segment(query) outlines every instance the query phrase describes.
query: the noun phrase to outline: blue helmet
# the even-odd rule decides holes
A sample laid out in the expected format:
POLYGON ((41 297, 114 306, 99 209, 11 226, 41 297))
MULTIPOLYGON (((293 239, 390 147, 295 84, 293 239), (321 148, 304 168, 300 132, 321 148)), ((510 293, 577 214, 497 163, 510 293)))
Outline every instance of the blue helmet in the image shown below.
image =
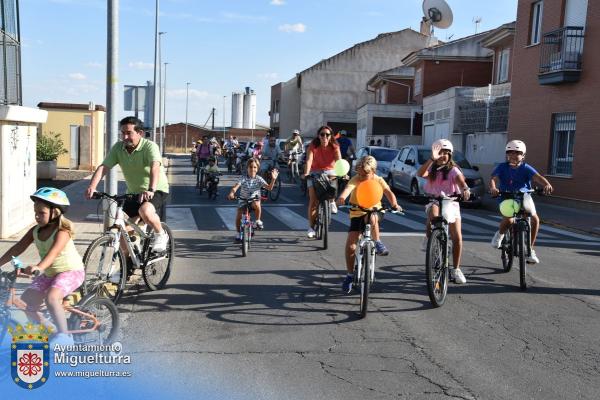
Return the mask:
POLYGON ((63 214, 65 213, 68 208, 70 204, 69 200, 66 194, 61 190, 55 188, 47 187, 40 188, 33 194, 30 197, 32 201, 41 201, 52 207, 60 209, 63 214))

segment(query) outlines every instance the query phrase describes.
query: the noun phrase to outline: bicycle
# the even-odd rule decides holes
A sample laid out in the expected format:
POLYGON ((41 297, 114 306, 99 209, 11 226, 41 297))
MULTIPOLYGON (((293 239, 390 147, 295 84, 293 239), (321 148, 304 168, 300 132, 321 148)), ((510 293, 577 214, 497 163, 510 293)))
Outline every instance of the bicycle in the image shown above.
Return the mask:
MULTIPOLYGON (((261 170, 263 170, 262 176, 269 185, 270 185, 272 178, 272 171, 277 169, 275 165, 275 160, 267 159, 262 158, 261 163, 266 162, 271 164, 265 169, 263 169, 261 164, 261 170)), ((268 192, 268 198, 272 201, 277 201, 279 197, 281 189, 281 181, 278 175, 275 181, 273 188, 268 192)))
POLYGON ((236 196, 235 200, 240 200, 244 202, 242 206, 242 218, 240 224, 240 229, 239 233, 241 241, 242 247, 242 257, 247 257, 250 247, 251 240, 254 234, 254 224, 251 218, 251 211, 253 202, 259 200, 259 197, 257 196, 247 199, 236 196))
POLYGON ((206 188, 207 194, 209 199, 215 200, 217 196, 218 187, 219 179, 220 181, 219 175, 221 174, 217 173, 208 173, 206 176, 206 188))
MULTIPOLYGON (((118 309, 110 299, 100 297, 95 293, 89 293, 74 304, 75 295, 70 294, 63 299, 62 305, 67 316, 67 333, 72 335, 75 344, 110 344, 117 338, 120 322, 118 309)), ((15 282, 18 276, 18 270, 25 267, 17 258, 13 257, 12 265, 13 271, 0 271, 0 343, 2 343, 6 334, 8 326, 17 323, 11 317, 11 312, 14 308, 24 311, 28 317, 36 322, 45 326, 53 326, 49 312, 45 306, 36 311, 28 311, 25 303, 16 296, 15 282)))
POLYGON ((235 167, 236 161, 236 155, 235 148, 228 148, 225 154, 227 170, 230 175, 233 171, 235 167))
POLYGON ((503 199, 514 199, 520 206, 514 209, 513 217, 514 221, 506 232, 500 246, 501 252, 501 256, 504 272, 510 272, 515 257, 518 257, 519 261, 520 289, 524 291, 527 289, 526 273, 527 267, 526 258, 531 255, 531 231, 530 218, 523 206, 524 195, 536 192, 536 190, 522 190, 515 192, 499 192, 503 199))
POLYGON ((333 176, 325 174, 311 174, 306 177, 313 180, 313 186, 319 202, 314 227, 317 241, 323 239, 323 250, 327 250, 328 246, 328 240, 329 226, 331 222, 331 200, 335 198, 336 190, 333 183, 337 178, 333 176))
POLYGON ((201 195, 203 191, 205 184, 205 167, 208 163, 208 159, 202 158, 203 159, 198 159, 196 169, 196 186, 199 190, 199 194, 201 195))
POLYGON ((441 196, 430 196, 429 199, 436 201, 439 205, 439 216, 432 219, 431 222, 432 229, 427 243, 426 260, 426 273, 427 287, 430 300, 435 307, 440 307, 444 304, 447 293, 449 276, 449 255, 450 251, 449 230, 449 225, 444 208, 448 206, 450 201, 457 201, 461 197, 458 195, 447 196, 442 194, 441 196))
POLYGON ((405 215, 401 211, 387 207, 367 209, 355 204, 351 204, 348 206, 341 206, 341 208, 353 208, 358 209, 366 213, 366 224, 357 242, 357 246, 355 251, 354 274, 353 286, 360 288, 359 314, 362 319, 366 316, 368 308, 368 298, 372 282, 374 282, 374 278, 376 261, 376 253, 375 242, 371 235, 372 229, 371 222, 371 218, 374 213, 381 213, 382 215, 389 211, 395 214, 405 215))
POLYGON ((296 180, 299 176, 298 158, 301 152, 294 150, 290 150, 288 153, 288 176, 290 183, 296 183, 296 180))
MULTIPOLYGON (((148 289, 152 291, 162 289, 166 284, 170 275, 174 251, 174 240, 170 228, 162 221, 162 227, 169 237, 166 250, 160 253, 152 252, 151 244, 154 234, 152 228, 148 225, 140 227, 135 220, 126 218, 123 208, 125 201, 135 195, 112 195, 102 192, 94 192, 92 199, 105 199, 116 203, 117 209, 114 224, 101 236, 92 241, 85 253, 83 259, 86 272, 86 278, 82 288, 83 295, 95 291, 100 295, 107 297, 116 303, 122 295, 128 275, 126 258, 121 248, 122 244, 127 250, 128 258, 134 268, 141 268, 143 279, 148 289)), ((111 209, 107 206, 106 213, 111 209)))

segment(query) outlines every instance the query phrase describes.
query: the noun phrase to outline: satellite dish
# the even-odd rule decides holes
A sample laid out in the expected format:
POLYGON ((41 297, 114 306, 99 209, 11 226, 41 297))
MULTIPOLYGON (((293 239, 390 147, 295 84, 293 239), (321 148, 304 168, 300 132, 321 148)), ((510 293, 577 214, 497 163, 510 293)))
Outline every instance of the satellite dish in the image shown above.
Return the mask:
POLYGON ((433 27, 444 29, 450 27, 453 21, 453 14, 451 9, 447 3, 443 0, 424 0, 422 5, 424 16, 424 21, 428 23, 433 27))

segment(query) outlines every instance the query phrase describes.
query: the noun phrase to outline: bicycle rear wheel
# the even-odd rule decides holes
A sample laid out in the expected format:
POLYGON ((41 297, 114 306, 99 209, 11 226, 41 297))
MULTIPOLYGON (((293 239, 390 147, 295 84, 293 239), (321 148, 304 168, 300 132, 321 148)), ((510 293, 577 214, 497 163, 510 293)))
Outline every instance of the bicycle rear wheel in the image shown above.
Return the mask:
POLYGON ((520 289, 524 291, 527 289, 526 274, 527 263, 526 262, 526 252, 527 250, 525 244, 525 230, 523 226, 518 226, 517 238, 518 250, 519 263, 520 275, 520 289))
POLYGON ((120 324, 120 319, 118 310, 114 303, 108 299, 103 297, 99 297, 94 293, 90 293, 81 300, 74 308, 83 313, 82 314, 72 311, 67 323, 69 331, 86 330, 89 332, 73 333, 73 337, 75 344, 109 344, 115 341, 118 336, 120 324))
POLYGON ((359 278, 360 298, 360 317, 363 318, 366 316, 368 308, 368 297, 370 292, 371 280, 371 272, 370 274, 372 251, 372 244, 368 242, 362 250, 362 268, 361 273, 359 278))
POLYGON ((249 251, 250 243, 250 234, 251 236, 250 228, 248 225, 244 225, 243 229, 242 240, 242 256, 246 257, 249 251))
POLYGON ((446 259, 447 255, 443 247, 447 246, 444 231, 441 229, 434 229, 429 237, 426 256, 426 273, 427 287, 430 300, 434 307, 440 307, 444 304, 447 293, 448 283, 448 275, 449 273, 446 259))
POLYGON ((323 218, 324 211, 321 203, 319 203, 317 210, 317 216, 316 216, 314 229, 316 233, 316 238, 317 240, 321 240, 323 236, 322 237, 323 231, 323 218))
POLYGON ((513 246, 511 234, 511 229, 508 229, 505 234, 505 235, 501 244, 501 256, 504 272, 509 272, 512 267, 514 257, 513 250, 513 246))
POLYGON ((99 295, 107 297, 114 303, 118 302, 125 288, 127 277, 126 259, 117 246, 116 252, 113 243, 114 237, 108 233, 92 241, 87 249, 83 257, 83 261, 85 272, 85 280, 81 287, 82 296, 88 295, 95 288, 99 295))
POLYGON ((163 221, 161 224, 163 229, 168 235, 168 240, 166 249, 164 253, 156 254, 150 254, 150 256, 142 269, 143 278, 146 285, 151 291, 163 289, 170 276, 174 254, 174 239, 171 230, 163 221))
POLYGON ((279 198, 281 187, 281 181, 278 176, 278 178, 275 181, 274 185, 272 189, 269 193, 269 197, 271 200, 272 201, 277 201, 278 197, 279 198))

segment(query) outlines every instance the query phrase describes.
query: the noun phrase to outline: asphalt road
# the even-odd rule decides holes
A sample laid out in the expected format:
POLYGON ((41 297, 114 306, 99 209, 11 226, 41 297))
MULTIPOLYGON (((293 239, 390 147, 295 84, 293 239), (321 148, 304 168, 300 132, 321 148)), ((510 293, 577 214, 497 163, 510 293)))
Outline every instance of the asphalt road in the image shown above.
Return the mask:
POLYGON ((367 319, 357 319, 358 295, 343 295, 339 289, 344 272, 343 247, 347 230, 342 212, 332 226, 332 244, 327 251, 318 250, 318 242, 305 238, 304 202, 296 186, 286 185, 277 204, 265 204, 265 230, 257 233, 250 255, 243 259, 227 218, 234 209, 223 197, 233 180, 223 176, 220 189, 221 197, 212 202, 197 194, 188 162, 181 157, 169 170, 173 193, 167 221, 176 231, 176 257, 169 285, 163 291, 151 292, 133 286, 119 307, 123 313, 123 344, 150 386, 167 377, 179 397, 238 399, 448 399, 597 399, 600 388, 600 298, 598 261, 600 254, 600 241, 557 230, 543 230, 537 252, 543 263, 529 268, 529 291, 520 292, 517 267, 507 274, 502 272, 499 252, 488 245, 497 219, 486 210, 463 210, 465 242, 462 268, 468 281, 465 285, 450 285, 447 303, 440 309, 432 309, 426 292, 424 272, 424 253, 419 250, 422 236, 422 206, 402 200, 408 211, 405 218, 384 221, 383 230, 391 255, 379 258, 367 319))

